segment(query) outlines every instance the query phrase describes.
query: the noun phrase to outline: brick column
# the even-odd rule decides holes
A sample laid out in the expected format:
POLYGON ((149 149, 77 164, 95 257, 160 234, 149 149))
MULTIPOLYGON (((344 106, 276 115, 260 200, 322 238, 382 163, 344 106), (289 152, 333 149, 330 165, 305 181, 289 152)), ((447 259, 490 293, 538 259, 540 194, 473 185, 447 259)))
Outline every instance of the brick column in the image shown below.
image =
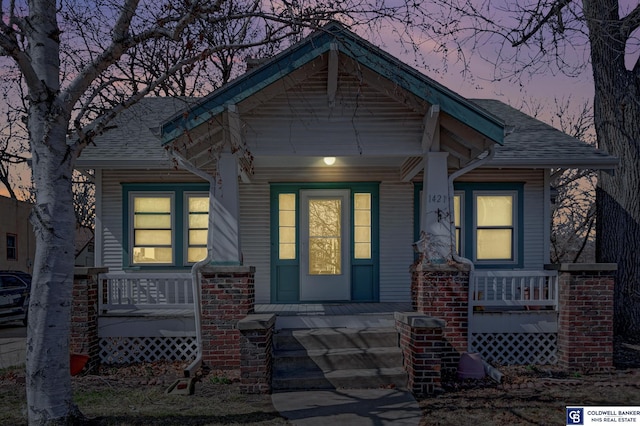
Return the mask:
POLYGON ((89 360, 84 371, 93 371, 99 365, 98 314, 98 274, 104 273, 108 273, 108 268, 75 268, 72 293, 73 300, 71 312, 70 352, 89 356, 89 360))
POLYGON ((262 393, 270 393, 271 389, 272 367, 272 353, 273 333, 276 316, 273 314, 268 314, 258 315, 254 314, 246 317, 238 322, 238 328, 241 334, 240 343, 241 350, 240 377, 241 382, 240 386, 241 392, 253 394, 262 393))
POLYGON ((254 280, 255 268, 246 266, 208 266, 201 269, 202 309, 201 325, 202 329, 202 346, 203 362, 208 368, 239 371, 241 363, 240 350, 240 332, 237 326, 239 320, 254 312, 255 298, 254 280))
POLYGON ((400 347, 403 353, 403 363, 408 375, 408 389, 414 394, 418 396, 434 394, 441 387, 441 352, 443 348, 443 330, 445 326, 444 321, 415 313, 395 312, 396 327, 400 335, 400 347))
POLYGON ((614 270, 618 267, 614 264, 561 264, 551 266, 559 271, 559 310, 558 333, 558 365, 567 370, 586 372, 595 371, 608 371, 613 369, 614 270))
POLYGON ((411 267, 412 277, 412 291, 414 299, 413 304, 417 312, 432 317, 444 320, 446 324, 444 328, 443 336, 445 340, 442 357, 443 367, 453 372, 457 367, 461 353, 466 352, 468 348, 468 305, 469 283, 469 269, 467 265, 459 264, 455 266, 447 265, 433 265, 417 262, 411 267))

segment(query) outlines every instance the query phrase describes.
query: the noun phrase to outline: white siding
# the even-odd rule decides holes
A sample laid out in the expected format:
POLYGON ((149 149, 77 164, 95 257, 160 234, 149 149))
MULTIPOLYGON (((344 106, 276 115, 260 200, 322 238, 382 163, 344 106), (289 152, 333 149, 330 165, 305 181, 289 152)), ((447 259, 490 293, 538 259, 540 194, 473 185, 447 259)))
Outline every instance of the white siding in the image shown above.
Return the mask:
MULTIPOLYGON (((409 268, 413 261, 413 184, 399 181, 399 171, 394 169, 379 169, 373 174, 370 169, 324 168, 300 170, 293 168, 261 169, 256 171, 251 184, 240 184, 240 222, 241 242, 244 264, 254 266, 256 270, 256 303, 270 303, 270 183, 281 182, 380 182, 380 300, 384 302, 408 301, 410 296, 410 277, 409 268)), ((198 178, 184 172, 132 171, 114 171, 104 170, 102 174, 102 257, 97 264, 109 267, 112 272, 122 270, 122 182, 198 182, 198 178)), ((460 181, 475 182, 524 182, 524 269, 541 269, 545 261, 544 247, 550 233, 545 229, 544 210, 544 170, 480 170, 461 177, 460 181)))
POLYGON ((414 191, 412 183, 383 182, 380 187, 380 302, 405 302, 410 301, 410 267, 413 262, 413 221, 414 209, 413 198, 414 191))

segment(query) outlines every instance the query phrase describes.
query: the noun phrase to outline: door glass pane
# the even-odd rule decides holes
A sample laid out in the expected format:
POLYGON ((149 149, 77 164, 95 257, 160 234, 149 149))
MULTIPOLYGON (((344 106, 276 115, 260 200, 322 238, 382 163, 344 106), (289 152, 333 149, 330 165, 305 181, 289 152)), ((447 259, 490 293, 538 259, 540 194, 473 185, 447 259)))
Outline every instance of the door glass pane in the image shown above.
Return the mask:
POLYGON ((279 259, 296 259, 296 254, 296 194, 279 194, 278 202, 279 210, 279 259))
POLYGON ((342 209, 342 203, 340 198, 335 199, 311 199, 308 201, 309 223, 309 275, 338 275, 342 273, 341 265, 342 253, 341 223, 342 209))

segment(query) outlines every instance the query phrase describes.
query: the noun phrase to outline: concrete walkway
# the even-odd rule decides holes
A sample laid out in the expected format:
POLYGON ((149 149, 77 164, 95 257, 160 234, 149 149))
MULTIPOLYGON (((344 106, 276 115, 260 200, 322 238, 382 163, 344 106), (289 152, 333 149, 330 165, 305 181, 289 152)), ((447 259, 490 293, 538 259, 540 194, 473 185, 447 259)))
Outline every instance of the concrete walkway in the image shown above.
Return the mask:
POLYGON ((372 425, 401 425, 412 426, 419 425, 421 417, 421 411, 414 397, 408 392, 392 389, 340 389, 336 390, 322 390, 273 393, 272 402, 276 410, 293 424, 303 426, 372 425))

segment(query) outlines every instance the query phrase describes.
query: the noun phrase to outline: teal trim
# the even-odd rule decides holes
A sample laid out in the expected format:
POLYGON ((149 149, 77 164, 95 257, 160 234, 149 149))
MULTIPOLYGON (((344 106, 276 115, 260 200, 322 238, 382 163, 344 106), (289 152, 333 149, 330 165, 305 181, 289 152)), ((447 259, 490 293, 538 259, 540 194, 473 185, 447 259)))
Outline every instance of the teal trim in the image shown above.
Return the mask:
POLYGON ((189 269, 190 265, 185 263, 184 242, 186 237, 184 234, 184 224, 187 218, 185 218, 184 194, 187 192, 209 192, 209 183, 122 183, 122 221, 123 227, 122 231, 123 269, 130 270, 162 270, 189 269), (132 192, 157 193, 172 193, 174 199, 172 229, 174 232, 173 265, 132 265, 131 260, 129 232, 130 228, 129 194, 132 192))
POLYGON ((362 302, 367 301, 372 302, 379 301, 379 183, 363 182, 345 182, 341 183, 272 183, 270 190, 271 275, 271 303, 299 303, 299 278, 300 274, 299 253, 300 246, 299 235, 300 191, 308 189, 348 189, 350 193, 351 210, 350 215, 351 224, 350 235, 350 254, 352 279, 351 288, 352 301, 362 302), (372 243, 370 259, 354 259, 354 193, 371 193, 371 235, 372 243), (278 258, 279 240, 279 194, 296 194, 296 258, 283 260, 278 258))
POLYGON ((498 119, 456 93, 419 72, 338 24, 330 23, 322 29, 315 32, 301 42, 275 56, 272 60, 252 72, 246 74, 212 93, 185 114, 180 114, 162 125, 162 145, 167 144, 184 133, 204 123, 223 111, 227 105, 240 102, 313 60, 329 50, 332 43, 337 43, 339 51, 429 103, 440 105, 442 111, 465 123, 492 140, 502 145, 504 141, 505 125, 498 119))
MULTIPOLYGON (((500 261, 473 261, 477 269, 513 269, 522 268, 524 264, 524 183, 512 182, 488 183, 478 183, 454 183, 454 191, 460 191, 464 192, 462 219, 463 227, 462 237, 464 240, 462 245, 464 251, 462 255, 469 259, 475 260, 475 235, 474 205, 474 193, 478 191, 511 191, 517 193, 516 217, 517 221, 514 234, 517 241, 514 245, 514 260, 500 261)), ((416 182, 414 186, 414 239, 418 241, 420 230, 420 192, 424 184, 416 182)))

